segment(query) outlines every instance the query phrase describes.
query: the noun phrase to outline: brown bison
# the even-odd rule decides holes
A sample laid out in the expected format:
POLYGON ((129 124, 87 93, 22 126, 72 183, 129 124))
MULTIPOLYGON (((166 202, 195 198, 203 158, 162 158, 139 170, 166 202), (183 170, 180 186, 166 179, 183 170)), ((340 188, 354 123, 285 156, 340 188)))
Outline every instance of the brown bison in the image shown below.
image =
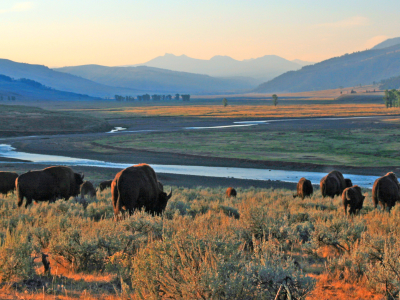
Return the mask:
POLYGON ((111 188, 112 180, 106 180, 108 181, 104 181, 99 184, 99 186, 100 192, 101 192, 106 189, 109 188, 111 188))
POLYGON ((168 202, 172 195, 172 189, 168 195, 161 189, 155 172, 148 164, 139 164, 125 169, 116 174, 111 187, 112 199, 115 217, 116 215, 117 217, 122 208, 129 211, 131 215, 134 210, 144 208, 146 212, 154 214, 159 214, 163 212, 168 202))
POLYGON ((80 187, 80 193, 82 200, 87 194, 90 198, 94 198, 96 195, 96 190, 93 185, 90 181, 84 181, 82 185, 80 187))
POLYGON ((356 186, 348 187, 343 191, 342 196, 343 203, 345 211, 346 216, 347 214, 347 206, 349 205, 350 209, 349 210, 350 216, 351 214, 355 214, 357 213, 362 209, 365 196, 363 196, 361 192, 361 188, 358 185, 354 185, 356 186))
POLYGON ((18 208, 22 205, 24 197, 26 198, 25 208, 32 203, 32 200, 39 201, 45 201, 54 202, 58 195, 57 183, 55 179, 52 175, 39 170, 40 171, 30 171, 21 175, 16 179, 15 184, 17 192, 18 204, 18 208))
POLYGON ((10 172, 2 171, 0 173, 0 193, 4 195, 6 195, 10 192, 12 192, 13 193, 15 189, 15 182, 18 176, 18 174, 14 172, 10 172))
POLYGON ((341 195, 344 189, 347 187, 351 187, 351 185, 349 186, 347 184, 351 184, 351 181, 352 180, 348 180, 346 184, 346 181, 341 172, 335 170, 333 171, 332 171, 321 179, 320 183, 320 187, 321 193, 323 197, 328 197, 326 196, 333 198, 338 195, 341 195))
POLYGON ((235 189, 231 187, 228 187, 226 191, 226 197, 228 198, 232 197, 236 197, 237 195, 237 193, 235 189))
POLYGON ((18 206, 21 206, 25 196, 27 200, 25 207, 27 207, 33 200, 40 201, 45 201, 47 200, 51 202, 59 198, 63 198, 67 201, 71 196, 76 197, 80 192, 80 186, 83 182, 84 175, 74 173, 71 168, 62 166, 55 166, 36 171, 30 171, 20 176, 16 179, 16 186, 18 202, 18 206))
POLYGON ((394 172, 389 172, 384 176, 377 179, 374 183, 372 190, 372 198, 375 208, 379 202, 380 206, 388 211, 395 205, 396 201, 400 201, 400 187, 399 182, 394 172))
POLYGON ((295 194, 294 193, 293 198, 299 197, 303 199, 306 197, 310 197, 313 193, 313 187, 311 181, 306 179, 307 178, 302 177, 299 181, 297 185, 297 194, 295 194))

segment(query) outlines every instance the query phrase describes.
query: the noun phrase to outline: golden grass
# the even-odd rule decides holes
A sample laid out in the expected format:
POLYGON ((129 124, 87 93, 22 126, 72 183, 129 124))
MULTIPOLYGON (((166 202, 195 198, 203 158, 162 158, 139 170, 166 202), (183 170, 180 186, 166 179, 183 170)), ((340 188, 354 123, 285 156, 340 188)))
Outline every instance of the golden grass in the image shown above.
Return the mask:
POLYGON ((394 108, 388 109, 382 104, 305 104, 301 105, 279 105, 276 107, 264 105, 228 105, 227 107, 219 106, 200 105, 170 106, 127 107, 112 111, 101 109, 84 109, 79 111, 94 113, 98 115, 118 117, 140 117, 144 116, 148 117, 159 116, 179 117, 226 118, 291 118, 314 117, 336 117, 359 116, 382 115, 396 115, 400 114, 400 108, 394 108))

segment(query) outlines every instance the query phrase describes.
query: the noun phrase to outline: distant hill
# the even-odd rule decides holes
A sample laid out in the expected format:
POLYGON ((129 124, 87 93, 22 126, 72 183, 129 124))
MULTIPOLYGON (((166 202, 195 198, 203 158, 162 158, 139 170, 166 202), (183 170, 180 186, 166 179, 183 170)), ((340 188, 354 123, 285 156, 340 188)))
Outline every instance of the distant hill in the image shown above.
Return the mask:
POLYGON ((6 101, 10 97, 15 97, 16 100, 91 100, 96 99, 87 95, 78 94, 74 93, 55 90, 45 86, 35 81, 28 79, 24 78, 16 80, 10 77, 4 75, 0 75, 0 100, 6 101))
POLYGON ((104 85, 146 90, 158 93, 186 93, 207 94, 233 92, 239 92, 253 89, 257 85, 253 78, 240 77, 218 78, 209 76, 184 72, 180 72, 157 68, 144 66, 132 67, 109 67, 97 65, 85 65, 81 66, 57 68, 56 71, 75 75, 104 85))
POLYGON ((380 90, 393 89, 400 89, 400 76, 396 76, 398 77, 393 77, 388 79, 382 80, 380 86, 379 85, 380 90))
POLYGON ((336 57, 310 66, 304 66, 301 70, 288 72, 277 77, 272 80, 262 84, 252 91, 261 93, 278 92, 298 92, 319 90, 334 89, 340 86, 347 87, 370 84, 374 82, 378 82, 384 79, 400 75, 400 44, 388 48, 373 50, 368 50, 351 54, 346 54, 340 57, 336 57))
POLYGON ((273 78, 287 71, 300 69, 303 65, 283 58, 275 55, 267 55, 262 57, 240 61, 234 59, 228 56, 215 56, 208 60, 191 58, 185 55, 177 56, 170 54, 165 54, 164 56, 160 56, 142 64, 132 65, 136 66, 142 65, 146 66, 160 68, 177 71, 201 74, 217 77, 228 77, 232 76, 251 77, 257 80, 257 84, 273 78))
POLYGON ((378 44, 371 49, 374 50, 382 49, 394 46, 400 44, 400 37, 396 37, 398 38, 394 38, 388 39, 378 44))
POLYGON ((312 65, 316 63, 314 62, 304 61, 299 59, 296 59, 291 61, 301 66, 303 66, 312 65))
POLYGON ((81 94, 86 94, 97 97, 114 97, 115 94, 134 95, 141 92, 143 92, 132 89, 111 87, 96 83, 87 79, 81 78, 73 75, 55 71, 45 66, 14 62, 6 59, 0 59, 0 74, 2 74, 16 79, 23 78, 30 79, 39 82, 44 85, 53 88, 57 90, 71 92, 81 94))

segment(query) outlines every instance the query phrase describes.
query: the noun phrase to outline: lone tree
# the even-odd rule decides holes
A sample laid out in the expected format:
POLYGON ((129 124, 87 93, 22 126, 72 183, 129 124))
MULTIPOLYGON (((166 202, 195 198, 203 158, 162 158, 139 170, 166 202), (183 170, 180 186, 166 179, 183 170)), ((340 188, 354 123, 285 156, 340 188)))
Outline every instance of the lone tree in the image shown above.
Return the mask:
POLYGON ((223 98, 222 102, 224 107, 228 106, 228 102, 226 98, 223 98))
POLYGON ((275 94, 273 94, 272 97, 273 101, 273 105, 276 106, 277 106, 278 102, 278 96, 275 94))

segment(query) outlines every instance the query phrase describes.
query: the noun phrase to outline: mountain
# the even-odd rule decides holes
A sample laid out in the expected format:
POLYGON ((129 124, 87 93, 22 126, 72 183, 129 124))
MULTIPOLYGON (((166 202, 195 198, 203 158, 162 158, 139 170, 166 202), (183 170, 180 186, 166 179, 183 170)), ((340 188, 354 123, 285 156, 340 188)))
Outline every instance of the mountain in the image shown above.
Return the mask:
POLYGON ((393 89, 400 89, 400 76, 396 76, 398 77, 393 77, 388 79, 382 80, 379 87, 380 90, 393 89))
POLYGON ((134 65, 135 66, 146 66, 160 68, 177 71, 201 74, 217 77, 228 77, 232 76, 251 77, 255 79, 260 83, 273 78, 287 71, 300 69, 302 65, 285 59, 275 55, 267 55, 259 58, 240 61, 234 59, 228 56, 215 56, 208 60, 191 58, 185 55, 177 56, 170 54, 164 54, 166 55, 157 57, 145 63, 134 65))
POLYGON ((304 61, 299 59, 296 59, 291 61, 301 66, 303 66, 312 65, 316 63, 314 62, 304 61))
POLYGON ((373 50, 368 50, 351 54, 346 54, 342 56, 329 59, 319 63, 309 66, 304 66, 301 70, 288 72, 277 77, 272 80, 262 84, 253 91, 262 93, 267 92, 297 92, 318 90, 333 89, 342 86, 346 87, 370 84, 374 82, 378 82, 384 79, 400 75, 400 44, 388 48, 373 50))
POLYGON ((0 74, 2 74, 16 79, 25 78, 39 82, 44 85, 61 91, 65 91, 80 94, 85 94, 97 97, 114 97, 115 94, 134 95, 142 91, 124 88, 106 86, 92 81, 69 74, 55 71, 43 65, 38 65, 14 62, 6 59, 0 59, 0 74))
POLYGON ((96 99, 87 95, 77 94, 69 92, 65 92, 52 89, 32 80, 23 78, 16 80, 10 77, 4 75, 0 75, 0 99, 1 101, 10 99, 14 96, 16 100, 80 100, 92 100, 96 99))
POLYGON ((116 86, 137 89, 143 89, 157 93, 186 93, 207 94, 233 92, 239 92, 253 89, 257 84, 254 79, 243 77, 217 78, 209 76, 184 72, 180 72, 157 68, 144 66, 130 67, 109 67, 98 65, 85 65, 81 66, 66 67, 54 69, 57 71, 82 77, 98 83, 110 86, 116 86))
POLYGON ((388 39, 378 44, 371 49, 373 50, 377 50, 386 48, 394 46, 400 44, 400 37, 396 37, 398 38, 394 38, 388 39))

